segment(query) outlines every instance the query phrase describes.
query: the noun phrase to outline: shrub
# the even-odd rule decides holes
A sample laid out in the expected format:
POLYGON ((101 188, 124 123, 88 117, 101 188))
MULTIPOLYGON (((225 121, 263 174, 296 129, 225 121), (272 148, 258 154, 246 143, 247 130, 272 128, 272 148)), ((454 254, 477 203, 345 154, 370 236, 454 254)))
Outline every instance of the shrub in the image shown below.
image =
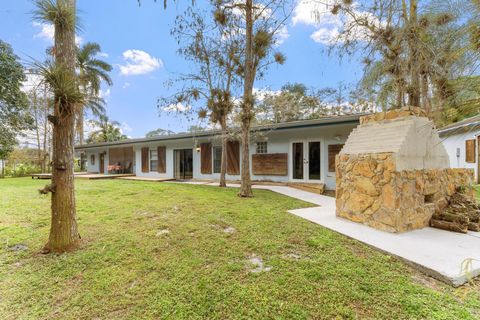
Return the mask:
POLYGON ((26 176, 30 174, 39 173, 41 172, 41 168, 39 166, 28 164, 20 164, 15 167, 16 168, 8 167, 8 165, 5 169, 5 174, 6 176, 15 177, 22 177, 26 176))

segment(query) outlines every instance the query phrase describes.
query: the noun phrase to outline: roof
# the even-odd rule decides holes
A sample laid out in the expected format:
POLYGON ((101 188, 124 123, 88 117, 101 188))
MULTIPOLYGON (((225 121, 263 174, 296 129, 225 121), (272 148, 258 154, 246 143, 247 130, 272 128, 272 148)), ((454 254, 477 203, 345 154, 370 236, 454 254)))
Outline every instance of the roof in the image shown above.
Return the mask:
POLYGON ((471 117, 448 125, 443 127, 438 130, 439 134, 443 136, 446 135, 463 133, 469 130, 476 129, 480 128, 480 115, 476 115, 476 116, 471 117))
MULTIPOLYGON (((360 113, 358 114, 324 117, 312 120, 303 120, 257 126, 253 126, 251 129, 252 132, 258 132, 272 130, 279 130, 303 128, 352 123, 358 123, 360 117, 365 115, 368 113, 360 113)), ((145 143, 175 140, 193 138, 197 138, 214 136, 220 134, 220 130, 210 130, 208 131, 183 133, 145 138, 128 139, 119 141, 90 144, 80 145, 75 146, 75 150, 81 150, 93 148, 122 145, 127 145, 141 143, 145 143)))

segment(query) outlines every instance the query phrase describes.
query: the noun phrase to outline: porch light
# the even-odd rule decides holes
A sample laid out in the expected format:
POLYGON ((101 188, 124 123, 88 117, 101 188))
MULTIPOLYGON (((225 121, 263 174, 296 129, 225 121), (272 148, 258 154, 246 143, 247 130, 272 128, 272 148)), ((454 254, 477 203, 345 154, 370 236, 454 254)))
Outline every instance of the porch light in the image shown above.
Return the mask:
POLYGON ((195 148, 195 149, 198 154, 201 150, 200 146, 197 144, 195 148))

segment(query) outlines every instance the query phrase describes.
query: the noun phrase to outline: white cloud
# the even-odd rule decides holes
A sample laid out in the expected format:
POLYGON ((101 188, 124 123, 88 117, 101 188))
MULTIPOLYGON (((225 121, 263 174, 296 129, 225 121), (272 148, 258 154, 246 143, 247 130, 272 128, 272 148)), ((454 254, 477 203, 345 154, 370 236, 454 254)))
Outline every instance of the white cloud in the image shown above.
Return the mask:
POLYGON ((100 89, 102 90, 99 91, 99 97, 103 99, 105 99, 109 97, 111 93, 110 88, 109 88, 105 90, 100 89))
MULTIPOLYGON (((43 23, 33 22, 33 26, 41 29, 40 32, 39 32, 34 35, 34 38, 40 38, 46 40, 52 44, 53 44, 54 40, 54 26, 51 24, 47 24, 43 23)), ((78 46, 82 43, 83 43, 83 39, 80 35, 76 35, 75 41, 78 46)))
POLYGON ((161 59, 156 58, 152 56, 146 52, 141 50, 131 49, 123 52, 123 57, 125 64, 120 66, 120 71, 122 75, 140 75, 149 73, 163 67, 163 63, 161 59))
POLYGON ((131 86, 131 83, 127 82, 126 81, 122 87, 124 89, 125 89, 131 86))
MULTIPOLYGON (((302 24, 315 27, 316 31, 311 34, 310 38, 316 42, 326 45, 332 45, 336 41, 343 42, 347 40, 366 40, 369 34, 368 30, 364 28, 354 26, 350 28, 349 25, 354 25, 354 20, 350 17, 343 17, 339 14, 335 15, 330 12, 337 0, 324 0, 320 2, 319 0, 298 0, 293 12, 292 21, 293 25, 302 24), (349 39, 341 36, 341 32, 345 28, 350 29, 349 39)), ((367 18, 377 24, 380 22, 370 13, 358 10, 358 4, 354 3, 352 6, 357 17, 362 17, 367 18)))
POLYGON ((276 39, 275 43, 276 45, 280 45, 290 37, 287 26, 285 25, 284 25, 276 31, 275 34, 276 39))
POLYGON ((282 92, 279 90, 276 91, 264 88, 261 89, 257 88, 253 88, 253 94, 256 100, 260 102, 264 100, 268 96, 273 96, 278 95, 282 92))
POLYGON ((54 26, 50 24, 39 23, 37 22, 33 22, 33 26, 34 26, 41 29, 40 32, 36 33, 34 36, 34 38, 40 38, 53 42, 54 38, 54 26))
POLYGON ((191 110, 192 108, 191 106, 182 104, 183 103, 175 103, 177 104, 172 104, 167 106, 163 108, 163 111, 170 112, 187 112, 191 110))
POLYGON ((94 132, 100 130, 100 127, 96 125, 93 121, 89 120, 88 120, 84 122, 84 131, 85 137, 91 136, 90 135, 94 132))
POLYGON ((43 78, 39 75, 33 74, 27 72, 26 76, 26 80, 22 85, 22 91, 27 92, 33 90, 39 90, 41 86, 42 90, 43 88, 43 84, 42 86, 43 78))
POLYGON ((104 52, 102 52, 98 53, 99 56, 104 58, 108 58, 109 56, 109 54, 104 52))
POLYGON ((310 38, 316 42, 319 43, 327 45, 333 45, 338 37, 340 33, 338 28, 335 27, 331 29, 321 27, 313 33, 311 34, 310 38))
POLYGON ((121 130, 123 134, 127 134, 128 132, 132 132, 133 130, 126 122, 122 122, 120 126, 120 130, 121 130))

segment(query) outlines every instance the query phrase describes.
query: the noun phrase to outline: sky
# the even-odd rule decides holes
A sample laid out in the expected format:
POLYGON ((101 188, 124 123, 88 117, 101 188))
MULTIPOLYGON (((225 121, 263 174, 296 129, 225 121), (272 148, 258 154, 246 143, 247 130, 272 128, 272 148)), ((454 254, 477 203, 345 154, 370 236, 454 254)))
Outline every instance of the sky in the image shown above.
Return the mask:
MULTIPOLYGON (((163 1, 143 0, 141 7, 136 0, 77 0, 78 12, 81 28, 77 37, 77 43, 96 42, 101 45, 102 51, 100 58, 114 66, 111 75, 114 84, 110 87, 103 86, 101 94, 107 103, 106 107, 108 116, 121 124, 122 131, 130 137, 142 137, 149 131, 160 128, 177 132, 184 131, 192 125, 197 125, 199 121, 173 113, 159 112, 157 102, 158 98, 171 96, 177 88, 166 86, 167 82, 193 67, 177 54, 178 45, 170 34, 176 15, 183 13, 188 1, 171 2, 167 9, 163 10, 163 1)), ((340 28, 340 21, 328 13, 321 16, 319 20, 314 17, 314 9, 318 7, 309 0, 298 0, 290 17, 286 24, 285 36, 278 48, 287 58, 285 65, 271 66, 264 78, 255 82, 255 89, 279 90, 284 84, 298 82, 312 88, 337 87, 342 83, 347 85, 356 83, 363 73, 358 60, 345 58, 340 61, 337 56, 328 54, 328 45, 340 28)), ((46 48, 52 45, 53 27, 32 21, 32 14, 35 3, 31 0, 1 0, 0 15, 0 39, 9 43, 25 65, 29 65, 35 60, 44 60, 46 48)), ((196 6, 201 7, 205 5, 202 0, 197 0, 196 6)))

